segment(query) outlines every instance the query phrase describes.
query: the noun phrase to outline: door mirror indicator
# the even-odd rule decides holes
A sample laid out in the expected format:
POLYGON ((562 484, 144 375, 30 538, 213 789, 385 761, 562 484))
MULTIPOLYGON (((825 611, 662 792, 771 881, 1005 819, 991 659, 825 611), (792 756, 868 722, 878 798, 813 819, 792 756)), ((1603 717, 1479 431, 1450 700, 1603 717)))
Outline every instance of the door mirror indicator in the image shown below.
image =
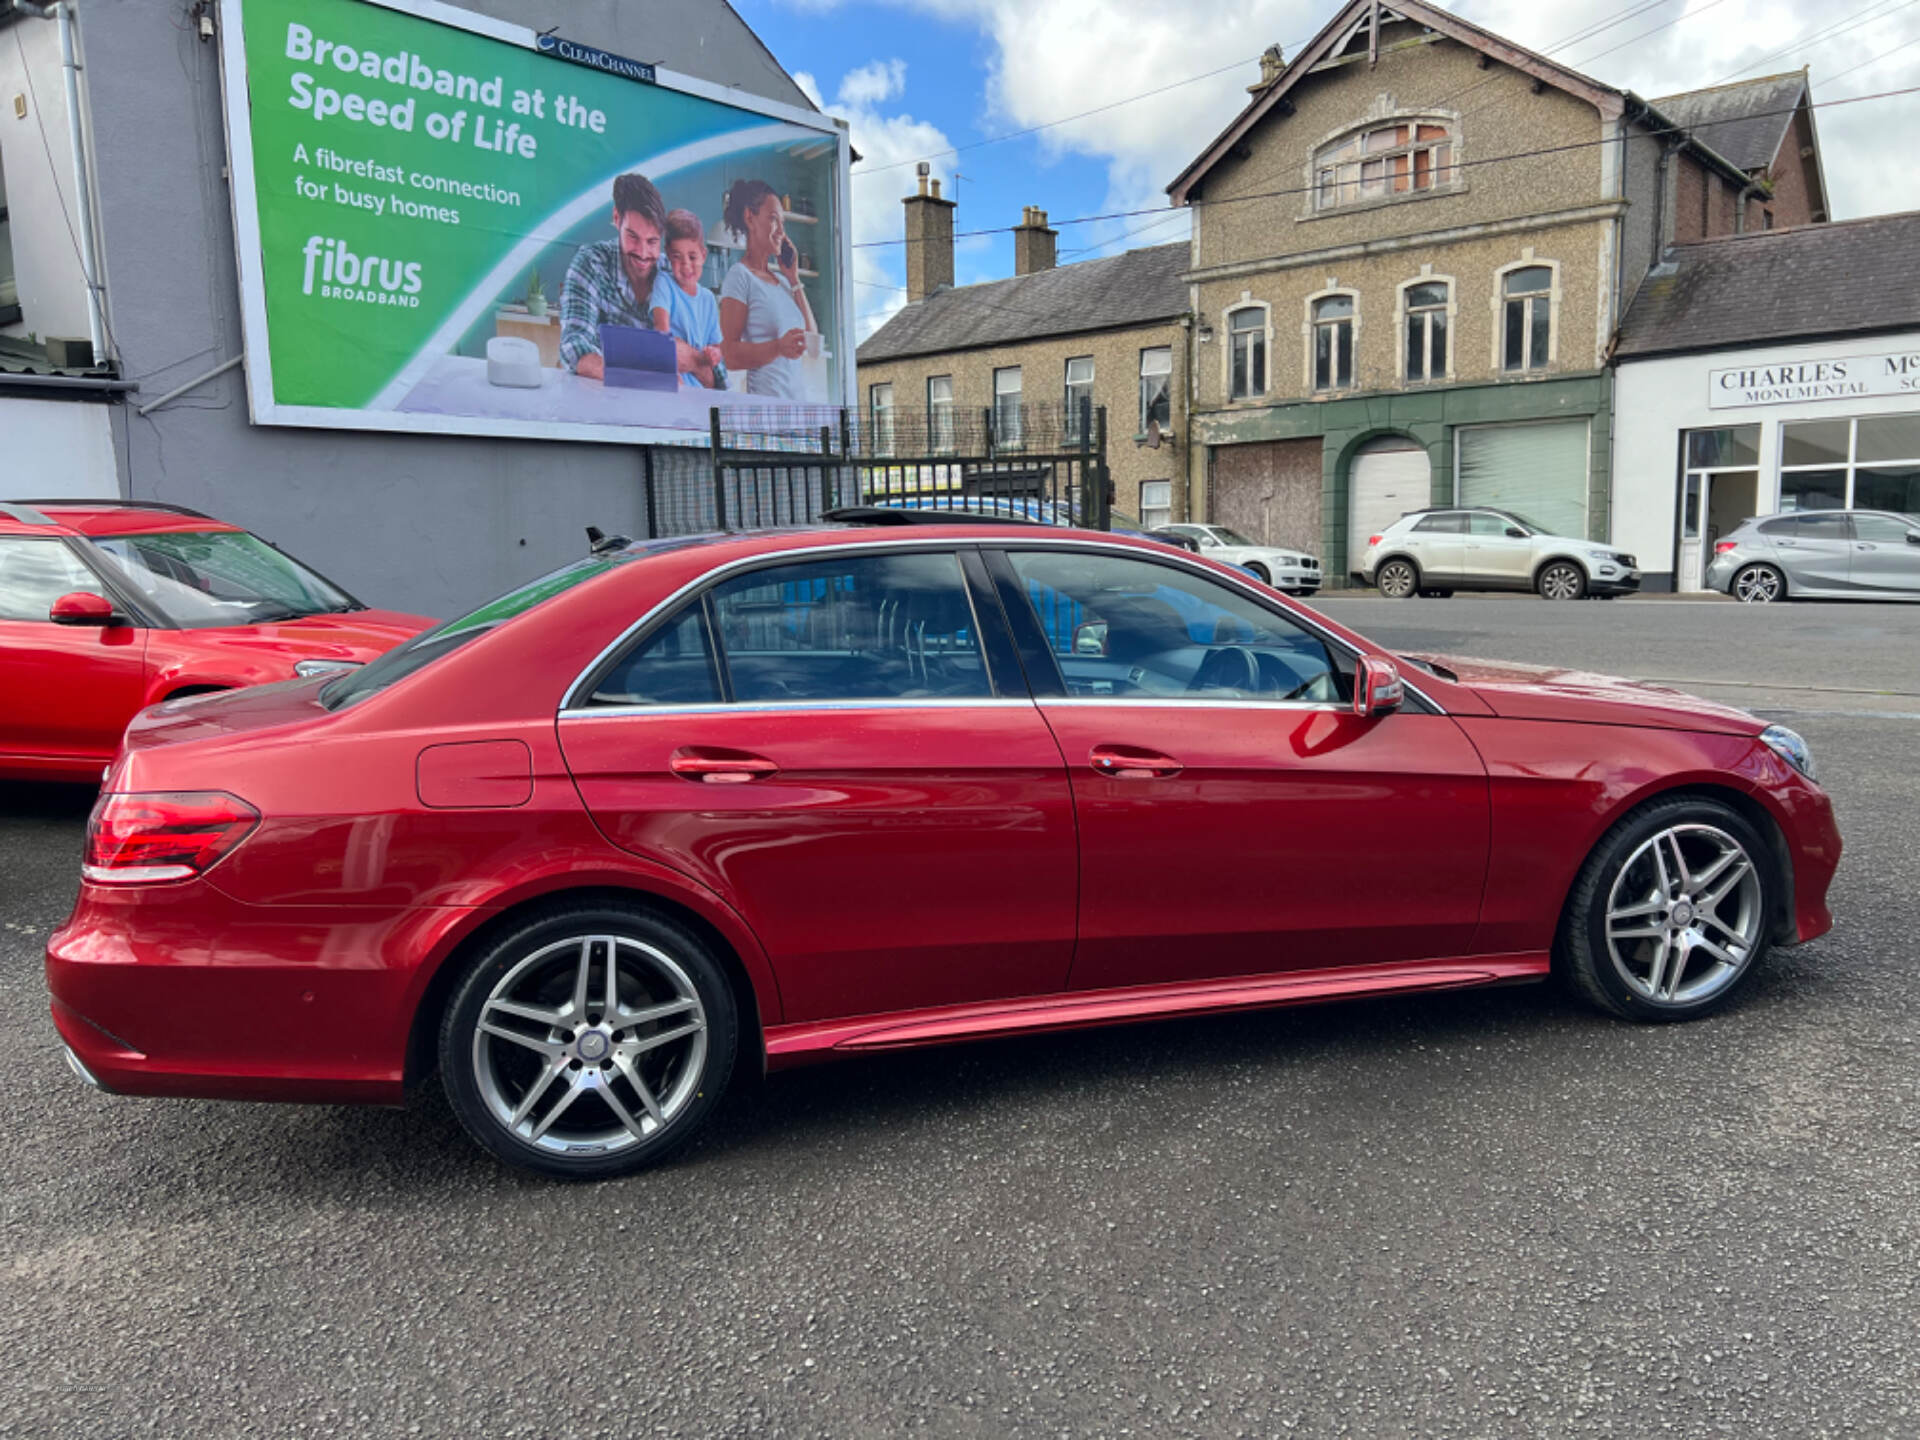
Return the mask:
POLYGON ((94 626, 105 627, 125 623, 125 619, 105 597, 91 592, 75 591, 59 597, 50 607, 49 618, 55 624, 74 626, 94 626))
POLYGON ((1073 632, 1073 654, 1081 656, 1105 657, 1107 653, 1108 633, 1108 624, 1102 621, 1084 622, 1076 626, 1073 632))
POLYGON ((1353 712, 1363 718, 1387 715, 1400 708, 1404 698, 1404 687, 1397 667, 1393 661, 1378 656, 1361 656, 1355 674, 1353 712))

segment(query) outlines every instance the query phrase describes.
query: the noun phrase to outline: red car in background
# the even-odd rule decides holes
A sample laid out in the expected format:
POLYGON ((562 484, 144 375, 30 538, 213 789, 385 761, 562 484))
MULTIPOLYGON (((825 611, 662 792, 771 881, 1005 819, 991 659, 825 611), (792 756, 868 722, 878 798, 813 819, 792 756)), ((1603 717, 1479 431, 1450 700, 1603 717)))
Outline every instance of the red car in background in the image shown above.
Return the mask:
POLYGON ((139 710, 163 700, 350 668, 383 653, 433 623, 421 617, 372 609, 255 535, 183 507, 151 502, 62 500, 0 502, 0 778, 96 781, 117 750, 128 722, 139 710))
POLYGON ((82 1079, 127 1094, 392 1103, 437 1066, 454 1110, 475 1140, 509 1162, 576 1179, 620 1174, 668 1155, 700 1130, 740 1056, 754 1068, 989 1036, 1341 998, 1562 977, 1590 1003, 1630 1020, 1691 1020, 1727 1002, 1770 948, 1823 935, 1841 839, 1801 738, 1745 713, 1661 688, 1566 671, 1389 654, 1241 573, 1144 539, 871 510, 836 528, 595 546, 595 553, 353 671, 159 708, 134 721, 92 816, 77 906, 46 952, 54 1022, 82 1079))

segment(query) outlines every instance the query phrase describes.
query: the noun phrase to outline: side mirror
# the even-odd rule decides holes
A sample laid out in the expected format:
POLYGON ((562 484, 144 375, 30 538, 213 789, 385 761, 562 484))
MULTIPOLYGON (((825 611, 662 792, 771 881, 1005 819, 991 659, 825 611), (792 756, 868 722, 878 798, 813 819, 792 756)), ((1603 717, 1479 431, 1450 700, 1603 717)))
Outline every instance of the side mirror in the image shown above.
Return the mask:
POLYGON ((1920 546, 1920 531, 1908 531, 1905 538, 1908 544, 1913 545, 1920 546))
POLYGON ((1507 538, 1525 539, 1529 538, 1527 532, 1517 527, 1509 526, 1505 530, 1505 534, 1507 538))
POLYGON ((1353 710, 1356 715, 1365 718, 1389 714, 1401 707, 1404 697, 1404 689, 1397 666, 1391 660, 1375 656, 1361 656, 1355 674, 1353 710))
POLYGON ((1104 622, 1085 622, 1076 626, 1073 632, 1073 651, 1075 655, 1103 657, 1107 654, 1108 623, 1104 622))
POLYGON ((91 592, 75 591, 59 597, 49 609, 49 619, 56 624, 75 626, 91 626, 106 627, 122 623, 126 620, 105 597, 91 592))

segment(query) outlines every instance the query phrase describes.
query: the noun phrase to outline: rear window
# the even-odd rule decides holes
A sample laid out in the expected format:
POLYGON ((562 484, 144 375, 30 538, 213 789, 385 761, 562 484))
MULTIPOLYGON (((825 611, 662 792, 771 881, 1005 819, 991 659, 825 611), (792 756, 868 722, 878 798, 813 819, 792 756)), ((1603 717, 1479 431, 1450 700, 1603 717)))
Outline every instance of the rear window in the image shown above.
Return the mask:
POLYGON ((484 634, 528 612, 545 601, 606 572, 622 561, 618 554, 579 560, 494 600, 468 614, 421 633, 359 669, 341 677, 322 690, 321 701, 328 710, 338 710, 392 685, 484 634))

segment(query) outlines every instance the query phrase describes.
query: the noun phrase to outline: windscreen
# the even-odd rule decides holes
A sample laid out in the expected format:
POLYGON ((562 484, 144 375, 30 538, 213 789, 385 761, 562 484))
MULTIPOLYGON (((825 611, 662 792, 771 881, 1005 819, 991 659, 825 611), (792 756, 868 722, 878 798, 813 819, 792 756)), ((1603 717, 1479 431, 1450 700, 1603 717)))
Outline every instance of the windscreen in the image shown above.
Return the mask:
POLYGON ((298 562, 250 533, 235 531, 180 531, 153 534, 98 537, 92 542, 97 550, 113 559, 128 584, 168 620, 183 629, 240 626, 364 608, 352 598, 298 562))

